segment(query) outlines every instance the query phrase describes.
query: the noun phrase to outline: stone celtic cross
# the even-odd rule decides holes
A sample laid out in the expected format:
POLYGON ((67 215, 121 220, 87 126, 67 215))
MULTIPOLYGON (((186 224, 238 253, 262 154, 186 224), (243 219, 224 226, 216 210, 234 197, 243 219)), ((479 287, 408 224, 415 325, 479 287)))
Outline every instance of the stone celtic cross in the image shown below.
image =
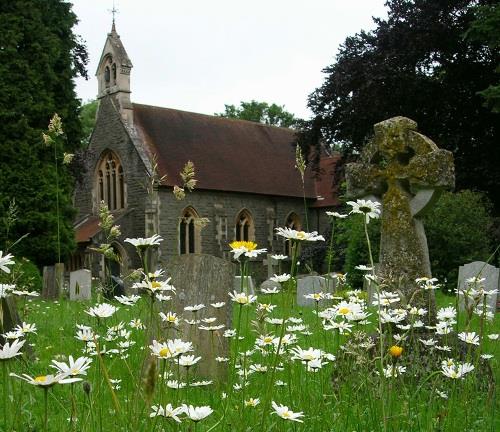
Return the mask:
MULTIPOLYGON (((427 137, 417 132, 417 124, 413 120, 403 117, 395 117, 374 125, 375 136, 362 152, 360 162, 348 164, 346 168, 347 194, 353 198, 369 197, 382 202, 381 231, 379 275, 396 283, 408 302, 416 287, 415 279, 421 277, 431 277, 431 271, 426 238, 423 224, 419 219, 435 202, 444 189, 454 188, 454 166, 452 153, 438 148, 434 142, 427 137)), ((423 299, 417 299, 420 304, 423 299)))

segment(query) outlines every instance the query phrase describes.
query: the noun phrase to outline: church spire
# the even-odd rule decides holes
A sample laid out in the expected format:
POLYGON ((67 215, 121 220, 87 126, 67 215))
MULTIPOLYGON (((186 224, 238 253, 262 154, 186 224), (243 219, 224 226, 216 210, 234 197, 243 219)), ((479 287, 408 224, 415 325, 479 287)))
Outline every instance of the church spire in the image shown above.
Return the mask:
POLYGON ((113 7, 110 11, 112 14, 112 24, 111 33, 115 33, 116 35, 115 18, 116 14, 118 13, 118 9, 116 9, 115 3, 113 0, 113 7))

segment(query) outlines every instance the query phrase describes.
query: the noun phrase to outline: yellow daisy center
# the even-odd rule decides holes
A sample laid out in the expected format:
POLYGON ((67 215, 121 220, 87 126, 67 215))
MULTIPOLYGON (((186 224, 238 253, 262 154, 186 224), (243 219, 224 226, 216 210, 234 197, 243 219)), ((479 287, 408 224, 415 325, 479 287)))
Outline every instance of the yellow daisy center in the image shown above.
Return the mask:
POLYGON ((306 238, 306 233, 303 231, 299 231, 298 233, 297 231, 296 237, 301 240, 306 238))
POLYGON ((45 376, 38 376, 34 378, 34 381, 40 383, 45 383, 47 381, 47 377, 45 376))
POLYGON ((348 315, 346 314, 350 313, 350 309, 347 307, 341 307, 342 308, 339 308, 338 312, 340 313, 338 314, 344 315, 348 315))
POLYGON ((171 351, 166 347, 164 348, 162 348, 159 352, 159 356, 162 357, 166 357, 170 355, 171 353, 171 351))
POLYGON ((158 288, 161 287, 161 283, 156 281, 153 281, 151 285, 153 289, 154 288, 158 288))

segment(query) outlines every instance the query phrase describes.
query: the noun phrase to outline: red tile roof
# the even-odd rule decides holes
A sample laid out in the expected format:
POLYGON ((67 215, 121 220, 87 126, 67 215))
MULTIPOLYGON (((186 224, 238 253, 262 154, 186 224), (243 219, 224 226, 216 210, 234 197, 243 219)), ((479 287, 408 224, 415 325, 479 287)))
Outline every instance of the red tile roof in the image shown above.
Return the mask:
MULTIPOLYGON (((295 150, 293 145, 296 133, 291 129, 275 127, 252 122, 137 104, 133 104, 134 114, 134 126, 144 141, 149 152, 157 157, 159 176, 167 175, 166 185, 170 186, 182 184, 178 174, 187 161, 191 160, 195 166, 198 189, 241 192, 280 196, 303 197, 302 186, 299 173, 295 168, 295 150)), ((315 184, 312 174, 306 174, 305 189, 307 198, 316 198, 315 184)))
POLYGON ((99 220, 98 216, 91 216, 78 223, 75 227, 75 239, 77 243, 83 243, 90 242, 95 235, 100 231, 99 220))

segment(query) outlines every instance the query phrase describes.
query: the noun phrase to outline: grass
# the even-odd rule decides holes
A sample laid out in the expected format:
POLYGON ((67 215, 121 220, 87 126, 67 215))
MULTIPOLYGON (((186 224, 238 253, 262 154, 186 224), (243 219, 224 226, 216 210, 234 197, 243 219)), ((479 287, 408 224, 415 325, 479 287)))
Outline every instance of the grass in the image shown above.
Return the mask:
MULTIPOLYGON (((303 348, 314 347, 336 355, 337 360, 326 365, 318 372, 307 372, 304 365, 287 357, 283 358, 283 369, 276 371, 275 379, 286 385, 276 387, 268 385, 274 357, 255 353, 239 357, 243 366, 262 364, 269 372, 254 372, 245 378, 249 385, 238 391, 231 391, 227 380, 219 380, 206 387, 194 387, 177 390, 166 387, 158 377, 162 367, 152 371, 142 366, 147 352, 144 331, 132 330, 131 340, 135 343, 127 352, 128 357, 121 360, 120 355, 104 356, 102 364, 95 359, 86 380, 90 385, 90 392, 85 392, 82 383, 54 386, 48 393, 48 430, 109 431, 195 430, 208 430, 227 412, 223 420, 214 430, 235 431, 254 430, 264 424, 264 430, 289 431, 385 430, 394 431, 460 431, 464 430, 485 431, 498 430, 496 388, 488 390, 484 373, 472 374, 464 380, 447 380, 438 372, 439 368, 426 370, 425 364, 411 370, 419 371, 419 375, 383 380, 383 401, 380 396, 380 378, 373 372, 377 367, 373 349, 364 351, 352 343, 353 337, 324 331, 313 309, 294 307, 291 315, 302 320, 312 334, 297 333, 297 345, 303 348), (151 405, 160 403, 178 406, 182 403, 211 406, 215 413, 199 423, 184 422, 180 425, 164 418, 150 419, 151 405), (286 405, 293 411, 304 413, 304 423, 290 422, 272 414, 269 406, 262 412, 267 399, 286 405), (244 407, 249 397, 261 399, 257 407, 244 407), (77 421, 70 426, 73 394, 77 421), (111 389, 104 371, 113 379, 122 380, 111 389), (385 427, 381 414, 383 402, 386 411, 385 427), (448 399, 441 398, 435 390, 447 393, 448 399), (342 350, 338 346, 350 347, 352 355, 342 350), (272 387, 273 395, 265 397, 272 387)), ((25 321, 38 324, 37 334, 28 337, 33 351, 33 356, 1 364, 10 372, 27 373, 33 376, 48 374, 51 359, 82 355, 83 342, 75 338, 76 324, 98 327, 95 319, 84 313, 94 302, 82 302, 34 300, 26 304, 25 321)), ((20 380, 9 377, 1 384, 8 395, 3 408, 6 423, 1 431, 41 431, 44 413, 44 391, 20 380)), ((241 333, 244 338, 239 345, 239 352, 252 350, 257 334, 273 333, 275 337, 279 330, 267 325, 255 308, 246 306, 241 308, 241 333)), ((148 298, 143 298, 132 308, 120 307, 118 313, 98 324, 102 336, 106 328, 138 318, 147 323, 149 311, 148 298)), ((498 366, 498 342, 485 339, 481 349, 496 356, 489 361, 494 371, 495 382, 499 379, 498 366)), ((272 316, 279 317, 287 297, 260 295, 259 302, 278 304, 272 316)), ((412 367, 412 362, 423 361, 408 346, 395 364, 412 367)), ((439 308, 454 303, 454 298, 438 293, 437 302, 439 308)), ((487 324, 486 333, 500 333, 500 323, 497 316, 493 322, 487 324)), ((230 383, 242 382, 241 377, 229 376, 230 383)), ((479 321, 475 318, 471 329, 478 331, 479 321)), ((116 341, 106 342, 106 349, 116 346, 116 341)), ((365 330, 370 335, 376 329, 373 324, 365 330)), ((234 306, 236 326, 239 306, 234 306)), ((166 367, 175 375, 177 369, 166 367)), ((236 344, 233 339, 233 359, 236 344)))

